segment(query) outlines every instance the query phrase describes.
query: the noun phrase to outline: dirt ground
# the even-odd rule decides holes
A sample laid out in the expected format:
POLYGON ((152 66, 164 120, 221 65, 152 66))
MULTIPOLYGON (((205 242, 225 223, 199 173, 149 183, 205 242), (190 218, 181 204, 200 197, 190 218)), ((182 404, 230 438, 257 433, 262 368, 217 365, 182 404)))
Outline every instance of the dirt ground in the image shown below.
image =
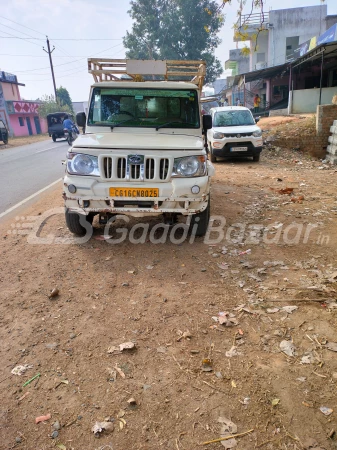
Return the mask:
POLYGON ((16 137, 9 138, 8 144, 3 144, 1 141, 0 146, 0 151, 5 149, 32 144, 34 143, 43 141, 51 139, 48 134, 49 133, 44 133, 44 134, 28 136, 16 137))
MULTIPOLYGON (((1 224, 0 320, 1 354, 0 379, 0 449, 36 450, 58 449, 91 450, 152 450, 164 449, 181 450, 234 448, 233 440, 202 444, 230 433, 248 433, 236 438, 237 449, 337 449, 337 353, 336 252, 337 230, 336 168, 309 159, 299 152, 264 150, 260 162, 242 161, 218 162, 212 186, 212 204, 213 228, 222 223, 223 239, 215 243, 217 233, 213 231, 207 244, 202 237, 175 244, 170 242, 154 244, 147 235, 143 243, 133 244, 127 239, 117 245, 112 242, 119 234, 114 224, 110 230, 112 240, 99 241, 104 229, 96 224, 93 237, 86 243, 71 243, 62 214, 50 215, 30 237, 13 231, 29 232, 29 224, 50 208, 62 206, 61 188, 47 194, 31 207, 19 212, 19 218, 1 224), (101 432, 99 438, 95 437, 91 427, 105 420, 115 429, 101 432), (21 376, 10 374, 13 367, 26 364, 32 366, 21 376), (132 342, 136 347, 119 351, 119 343, 132 342), (51 414, 50 420, 35 424, 35 417, 51 414), (47 295, 56 287, 60 293, 51 299, 47 295), (27 386, 22 386, 38 374, 27 386)), ((150 231, 161 219, 149 219, 150 231)), ((138 220, 134 219, 126 227, 128 233, 138 220)))

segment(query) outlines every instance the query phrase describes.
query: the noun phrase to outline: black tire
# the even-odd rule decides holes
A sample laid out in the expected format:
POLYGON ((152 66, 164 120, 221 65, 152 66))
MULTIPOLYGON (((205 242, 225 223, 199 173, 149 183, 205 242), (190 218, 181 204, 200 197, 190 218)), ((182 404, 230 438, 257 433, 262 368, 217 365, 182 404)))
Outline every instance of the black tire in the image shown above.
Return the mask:
POLYGON ((69 135, 68 134, 67 141, 70 146, 71 146, 73 141, 72 142, 72 137, 69 135))
POLYGON ((258 162, 260 159, 260 154, 255 155, 253 156, 253 160, 254 162, 258 162))
POLYGON ((213 163, 217 162, 217 158, 214 156, 212 147, 211 146, 210 144, 209 146, 210 150, 209 155, 210 153, 210 161, 213 163))
POLYGON ((57 136, 54 134, 52 134, 52 138, 53 142, 56 142, 57 136))
POLYGON ((5 137, 3 141, 5 145, 8 144, 8 137, 7 137, 6 138, 5 137))
POLYGON ((94 217, 93 213, 88 215, 89 216, 82 215, 75 213, 71 212, 70 213, 68 209, 66 209, 65 214, 65 218, 67 226, 70 232, 74 234, 79 236, 83 236, 85 235, 87 231, 85 227, 81 225, 81 220, 83 220, 87 221, 91 225, 94 217))
POLYGON ((193 228, 197 223, 197 227, 195 232, 195 236, 201 236, 201 237, 205 235, 207 231, 210 217, 210 198, 209 196, 208 203, 208 204, 205 210, 200 213, 196 214, 191 217, 190 229, 193 233, 193 228))

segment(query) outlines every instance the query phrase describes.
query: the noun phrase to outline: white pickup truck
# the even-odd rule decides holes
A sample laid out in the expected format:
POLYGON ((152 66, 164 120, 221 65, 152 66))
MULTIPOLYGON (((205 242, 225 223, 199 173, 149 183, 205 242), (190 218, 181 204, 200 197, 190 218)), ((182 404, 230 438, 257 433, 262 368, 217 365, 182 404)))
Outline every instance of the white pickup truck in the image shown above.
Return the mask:
POLYGON ((93 74, 95 81, 91 88, 88 113, 78 113, 76 119, 79 126, 85 128, 85 133, 77 138, 68 152, 64 182, 65 217, 69 230, 76 235, 83 235, 97 213, 101 224, 106 222, 116 215, 126 215, 137 217, 164 215, 166 221, 173 223, 179 214, 191 216, 190 227, 198 237, 206 234, 210 215, 210 178, 214 171, 212 164, 208 161, 204 137, 212 125, 210 116, 201 116, 200 95, 205 73, 205 63, 201 61, 146 61, 102 59, 88 59, 89 73, 93 74))

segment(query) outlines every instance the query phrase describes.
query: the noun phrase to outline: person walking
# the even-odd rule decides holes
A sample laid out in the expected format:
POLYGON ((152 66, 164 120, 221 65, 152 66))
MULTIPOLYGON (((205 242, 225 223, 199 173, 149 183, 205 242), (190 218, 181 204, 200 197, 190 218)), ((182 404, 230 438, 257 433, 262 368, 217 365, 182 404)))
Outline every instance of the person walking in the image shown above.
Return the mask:
POLYGON ((255 113, 259 112, 259 108, 261 100, 259 96, 259 94, 256 94, 254 98, 254 113, 255 113))
POLYGON ((229 106, 229 103, 227 98, 225 98, 224 101, 223 106, 229 106))
POLYGON ((239 98, 236 98, 236 106, 241 106, 241 103, 239 98))

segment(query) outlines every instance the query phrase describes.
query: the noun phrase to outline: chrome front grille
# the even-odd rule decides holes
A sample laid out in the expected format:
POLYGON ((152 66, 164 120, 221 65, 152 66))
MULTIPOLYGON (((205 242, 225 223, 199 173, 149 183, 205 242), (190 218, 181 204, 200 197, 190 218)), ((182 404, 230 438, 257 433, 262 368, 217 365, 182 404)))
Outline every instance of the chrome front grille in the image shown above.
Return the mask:
POLYGON ((173 162, 170 158, 163 158, 159 156, 144 157, 143 163, 139 164, 133 164, 128 161, 128 156, 122 156, 112 155, 114 156, 99 155, 99 165, 101 177, 104 179, 113 180, 138 181, 166 181, 169 177, 172 170, 173 162))

